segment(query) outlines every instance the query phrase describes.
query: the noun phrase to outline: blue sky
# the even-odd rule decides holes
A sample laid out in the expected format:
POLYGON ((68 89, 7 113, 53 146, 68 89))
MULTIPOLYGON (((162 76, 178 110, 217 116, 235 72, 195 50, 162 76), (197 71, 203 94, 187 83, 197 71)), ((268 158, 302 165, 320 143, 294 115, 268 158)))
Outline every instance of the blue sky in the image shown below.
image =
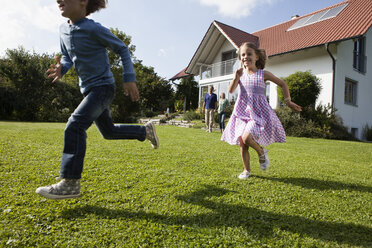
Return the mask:
MULTIPOLYGON (((132 37, 132 42, 136 47, 135 56, 142 61, 145 65, 154 67, 158 75, 168 79, 187 66, 202 39, 213 20, 219 21, 250 33, 284 22, 290 19, 292 15, 297 14, 301 16, 326 7, 342 2, 342 0, 212 0, 137 0, 133 1, 121 0, 109 0, 108 7, 89 17, 108 27, 117 28, 132 37)), ((0 56, 4 55, 7 48, 13 49, 22 46, 31 51, 51 54, 59 51, 58 25, 66 19, 60 16, 56 1, 44 0, 17 0, 7 1, 1 0, 0 21, 3 25, 0 31, 0 56)))

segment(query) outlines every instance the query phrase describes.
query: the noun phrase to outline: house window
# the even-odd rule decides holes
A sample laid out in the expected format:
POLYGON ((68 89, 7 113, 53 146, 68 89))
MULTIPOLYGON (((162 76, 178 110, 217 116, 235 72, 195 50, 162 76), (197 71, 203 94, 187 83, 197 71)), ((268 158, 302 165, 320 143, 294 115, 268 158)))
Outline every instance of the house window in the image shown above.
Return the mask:
POLYGON ((357 103, 357 82, 346 78, 345 81, 345 87, 344 98, 345 104, 355 105, 356 107, 357 103))
POLYGON ((365 37, 362 37, 355 40, 354 45, 353 67, 355 69, 362 73, 365 73, 366 71, 366 67, 365 44, 365 37))
POLYGON ((232 50, 227 52, 222 53, 222 58, 221 71, 221 75, 228 75, 233 73, 234 64, 235 64, 237 56, 236 50, 232 50))
POLYGON ((230 50, 232 51, 224 52, 222 55, 222 61, 225 61, 230 60, 236 58, 237 58, 237 51, 235 50, 230 50))

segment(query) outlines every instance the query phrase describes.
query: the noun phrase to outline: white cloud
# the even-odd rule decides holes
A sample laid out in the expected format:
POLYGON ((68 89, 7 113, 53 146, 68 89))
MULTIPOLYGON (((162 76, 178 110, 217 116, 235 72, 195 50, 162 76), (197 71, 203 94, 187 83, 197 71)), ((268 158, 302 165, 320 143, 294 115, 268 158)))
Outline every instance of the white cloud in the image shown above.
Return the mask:
POLYGON ((172 45, 171 47, 165 48, 161 48, 159 49, 157 54, 159 58, 160 57, 167 57, 174 52, 175 49, 172 45))
POLYGON ((225 16, 234 18, 238 18, 248 16, 252 13, 253 10, 257 5, 270 4, 276 0, 220 0, 198 0, 201 4, 206 6, 217 7, 218 9, 219 14, 225 16))
POLYGON ((59 12, 57 4, 55 1, 41 0, 34 0, 30 1, 20 0, 13 0, 11 1, 2 1, 0 12, 0 22, 2 26, 0 30, 0 55, 3 55, 6 49, 13 49, 22 46, 29 50, 34 50, 38 52, 52 52, 52 49, 57 48, 55 42, 59 42, 58 35, 58 26, 63 20, 59 12), (50 38, 55 36, 57 38, 50 38))
POLYGON ((158 55, 160 57, 165 57, 167 54, 166 50, 162 48, 160 50, 159 48, 158 55))

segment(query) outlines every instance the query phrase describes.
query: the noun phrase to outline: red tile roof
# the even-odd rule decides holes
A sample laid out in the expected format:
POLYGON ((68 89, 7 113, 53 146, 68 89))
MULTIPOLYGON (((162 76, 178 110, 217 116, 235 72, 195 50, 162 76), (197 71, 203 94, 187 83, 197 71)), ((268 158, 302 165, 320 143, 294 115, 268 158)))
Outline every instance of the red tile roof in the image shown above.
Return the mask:
POLYGON ((186 77, 187 77, 192 75, 187 73, 184 71, 188 68, 186 68, 184 69, 168 80, 172 81, 180 79, 186 77))
MULTIPOLYGON (((372 0, 348 0, 329 7, 277 25, 252 33, 252 35, 259 37, 260 47, 265 49, 268 56, 271 56, 321 45, 360 36, 366 33, 372 24, 372 0), (300 28, 289 31, 287 31, 293 24, 302 18, 315 14, 322 11, 330 9, 343 4, 348 4, 336 17, 317 22, 300 28)), ((242 34, 235 32, 230 32, 230 29, 225 29, 226 34, 237 42, 241 42, 241 39, 237 38, 242 36, 242 34)))
MULTIPOLYGON (((211 53, 205 50, 206 45, 202 46, 208 40, 206 36, 210 35, 212 26, 216 26, 221 33, 237 48, 244 42, 248 41, 253 42, 257 42, 257 37, 261 48, 265 49, 268 56, 272 56, 318 46, 330 43, 354 38, 365 34, 372 25, 372 0, 347 0, 337 4, 271 27, 255 32, 251 34, 222 23, 214 21, 202 41, 185 71, 192 73, 196 73, 196 64, 199 62, 200 54, 211 53), (287 30, 295 23, 301 19, 315 14, 344 4, 348 5, 335 17, 323 20, 312 24, 288 31, 287 30)), ((200 61, 205 64, 208 61, 200 61)))
POLYGON ((230 40, 236 48, 239 48, 242 43, 247 42, 251 42, 257 45, 259 45, 259 41, 258 37, 235 28, 217 21, 214 21, 214 22, 221 32, 225 34, 226 37, 230 39, 230 40))

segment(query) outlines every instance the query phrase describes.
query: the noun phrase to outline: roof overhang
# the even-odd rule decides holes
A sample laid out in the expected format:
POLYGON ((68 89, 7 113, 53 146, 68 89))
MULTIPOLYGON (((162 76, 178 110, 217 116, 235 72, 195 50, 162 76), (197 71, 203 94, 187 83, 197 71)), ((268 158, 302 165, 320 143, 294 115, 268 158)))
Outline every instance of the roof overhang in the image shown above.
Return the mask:
POLYGON ((208 65, 212 64, 217 54, 221 49, 225 42, 227 41, 237 50, 241 44, 245 42, 252 42, 258 45, 259 41, 258 37, 217 21, 213 21, 205 35, 202 40, 199 46, 185 71, 187 73, 196 75, 199 74, 199 69, 201 65, 208 65))
POLYGON ((168 80, 173 81, 177 80, 191 76, 193 76, 192 74, 188 74, 185 72, 186 68, 184 69, 168 80))
MULTIPOLYGON (((221 48, 226 40, 232 41, 218 28, 215 22, 213 22, 206 33, 194 55, 185 71, 186 73, 195 75, 199 74, 199 69, 200 65, 206 64, 212 64, 215 57, 217 53, 221 48)), ((236 49, 237 47, 233 42, 232 44, 236 49)))

